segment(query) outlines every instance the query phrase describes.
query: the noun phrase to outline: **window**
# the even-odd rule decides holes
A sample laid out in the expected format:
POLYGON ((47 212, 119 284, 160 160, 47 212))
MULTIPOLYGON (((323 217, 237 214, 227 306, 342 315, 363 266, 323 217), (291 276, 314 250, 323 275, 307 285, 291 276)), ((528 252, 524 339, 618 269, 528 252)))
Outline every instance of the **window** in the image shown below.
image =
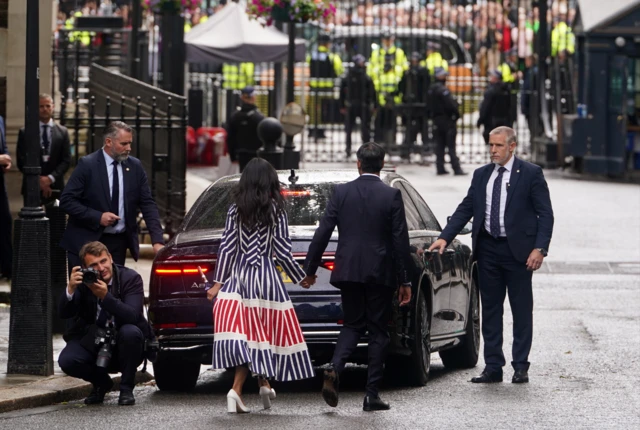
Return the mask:
POLYGON ((429 230, 442 231, 439 223, 428 206, 424 201, 420 195, 412 186, 407 183, 403 184, 412 200, 424 222, 425 226, 425 229, 429 230))
POLYGON ((405 214, 408 227, 408 230, 422 230, 426 229, 423 221, 421 217, 412 200, 408 194, 401 181, 397 181, 392 185, 401 191, 403 201, 405 210, 405 214))

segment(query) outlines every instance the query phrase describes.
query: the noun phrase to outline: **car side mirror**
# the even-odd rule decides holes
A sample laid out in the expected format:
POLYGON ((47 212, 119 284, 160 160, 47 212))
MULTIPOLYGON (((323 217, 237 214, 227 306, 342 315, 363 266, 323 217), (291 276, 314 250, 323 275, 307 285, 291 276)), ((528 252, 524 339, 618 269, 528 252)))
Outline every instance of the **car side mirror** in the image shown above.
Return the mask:
POLYGON ((459 234, 462 235, 466 235, 472 233, 472 227, 473 229, 472 222, 470 222, 466 224, 460 232, 459 234))

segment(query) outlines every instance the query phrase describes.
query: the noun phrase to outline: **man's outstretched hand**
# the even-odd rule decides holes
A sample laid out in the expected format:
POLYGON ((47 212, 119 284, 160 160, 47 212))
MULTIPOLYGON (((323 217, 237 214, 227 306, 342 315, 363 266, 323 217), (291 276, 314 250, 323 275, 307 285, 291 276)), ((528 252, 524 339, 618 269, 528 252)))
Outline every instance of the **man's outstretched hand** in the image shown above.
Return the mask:
POLYGON ((411 287, 406 285, 402 285, 399 287, 398 294, 398 298, 400 307, 401 306, 405 306, 409 304, 411 300, 411 287))
POLYGON ((447 245, 447 241, 443 239, 438 239, 429 247, 428 251, 430 252, 434 250, 438 250, 440 254, 444 254, 443 253, 447 245))
POLYGON ((300 286, 307 289, 311 287, 310 286, 314 285, 317 277, 317 275, 308 275, 300 282, 300 286))

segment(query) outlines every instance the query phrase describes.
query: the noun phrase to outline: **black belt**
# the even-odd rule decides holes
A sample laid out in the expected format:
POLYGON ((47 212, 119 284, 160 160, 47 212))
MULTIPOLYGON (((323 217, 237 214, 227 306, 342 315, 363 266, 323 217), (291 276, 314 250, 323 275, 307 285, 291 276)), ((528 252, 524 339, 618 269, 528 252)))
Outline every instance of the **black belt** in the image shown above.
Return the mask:
POLYGON ((497 238, 496 238, 489 233, 483 225, 480 230, 480 235, 485 237, 490 238, 497 241, 507 241, 507 237, 505 236, 500 236, 497 238))

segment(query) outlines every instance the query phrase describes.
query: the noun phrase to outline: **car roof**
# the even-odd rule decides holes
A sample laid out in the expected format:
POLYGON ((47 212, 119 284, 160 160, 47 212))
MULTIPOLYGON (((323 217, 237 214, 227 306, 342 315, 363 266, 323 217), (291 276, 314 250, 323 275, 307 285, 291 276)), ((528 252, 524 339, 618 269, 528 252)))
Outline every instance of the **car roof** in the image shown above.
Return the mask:
MULTIPOLYGON (((303 185, 316 184, 339 184, 348 182, 357 179, 359 175, 358 171, 354 169, 308 169, 293 170, 298 178, 295 183, 303 185)), ((214 185, 231 185, 236 183, 242 175, 238 174, 224 177, 215 182, 214 185)), ((394 172, 384 170, 379 174, 382 181, 389 184, 395 179, 402 177, 394 172)), ((291 170, 278 170, 277 172, 280 182, 287 185, 293 185, 289 179, 291 175, 291 170)))
MULTIPOLYGON (((451 31, 438 29, 430 29, 411 27, 394 27, 389 29, 395 37, 402 36, 429 36, 437 39, 440 38, 448 38, 456 40, 459 39, 457 35, 451 31)), ((364 36, 379 37, 384 28, 379 26, 372 27, 362 26, 335 26, 330 30, 330 34, 334 37, 357 36, 364 36)))

